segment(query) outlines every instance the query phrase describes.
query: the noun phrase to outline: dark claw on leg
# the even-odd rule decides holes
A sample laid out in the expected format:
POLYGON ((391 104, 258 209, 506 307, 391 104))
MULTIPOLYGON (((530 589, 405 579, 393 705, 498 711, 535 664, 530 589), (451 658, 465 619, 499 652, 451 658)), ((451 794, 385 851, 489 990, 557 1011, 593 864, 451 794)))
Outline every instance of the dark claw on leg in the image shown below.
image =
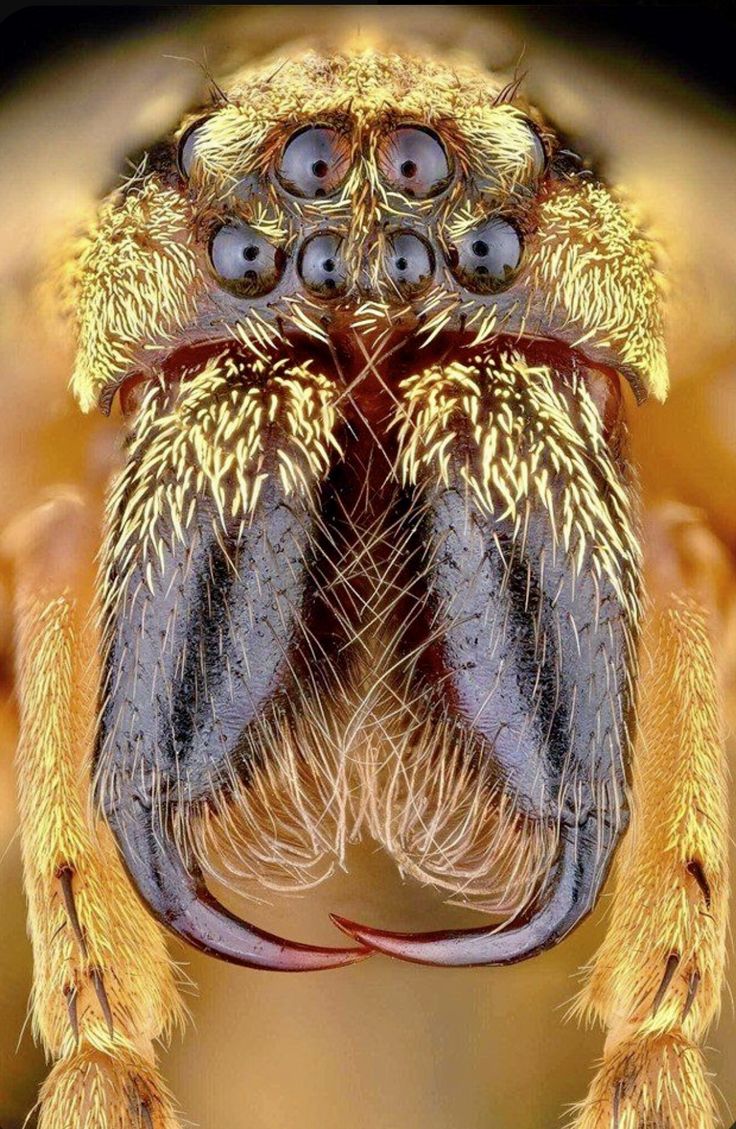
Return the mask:
POLYGON ((702 863, 697 859, 691 859, 686 865, 686 869, 696 882, 703 896, 706 908, 709 910, 711 905, 711 892, 710 885, 706 877, 702 863))
POLYGON ((90 975, 100 1006, 105 1021, 111 1038, 114 1037, 114 1029, 113 1018, 108 996, 105 987, 102 972, 98 969, 91 969, 90 975))
POLYGON ((78 1001, 78 994, 76 984, 64 989, 69 1020, 72 1030, 75 1042, 79 1044, 78 1001))
POLYGON ((67 915, 74 934, 84 958, 87 959, 87 949, 86 942, 77 911, 73 889, 74 869, 70 866, 64 865, 56 872, 60 885, 67 915))
POLYGON ((612 1129, 619 1129, 620 1123, 620 1118, 621 1102, 624 1090, 624 1081, 620 1078, 616 1083, 614 1090, 612 1117, 612 1129))
POLYGON ((652 1016, 656 1015, 674 975, 681 958, 678 953, 671 953, 668 958, 662 980, 655 996, 652 1007, 652 1016))
POLYGON ((700 984, 701 978, 700 973, 696 970, 691 975, 688 988, 688 991, 681 1018, 681 1023, 685 1021, 691 1010, 700 984))

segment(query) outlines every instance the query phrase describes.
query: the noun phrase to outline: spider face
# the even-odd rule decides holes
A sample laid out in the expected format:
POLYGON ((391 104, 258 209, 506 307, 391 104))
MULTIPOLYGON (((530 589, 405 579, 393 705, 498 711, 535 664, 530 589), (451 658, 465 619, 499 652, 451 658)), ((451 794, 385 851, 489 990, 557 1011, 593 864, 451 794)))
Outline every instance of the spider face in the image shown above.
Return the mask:
MULTIPOLYGON (((248 183, 244 193, 266 200, 270 187, 281 216, 292 218, 292 237, 265 242, 255 229, 234 219, 216 226, 210 245, 209 263, 215 280, 225 289, 245 299, 276 292, 294 302, 306 291, 311 299, 341 299, 345 309, 315 314, 328 333, 346 322, 360 303, 384 303, 387 323, 407 304, 434 287, 461 303, 472 293, 500 293, 511 287, 521 266, 524 238, 511 221, 492 214, 462 233, 454 234, 449 226, 448 205, 460 186, 464 197, 481 197, 481 189, 472 174, 457 174, 441 136, 424 125, 403 123, 395 127, 379 122, 373 127, 344 122, 341 130, 318 124, 300 126, 284 143, 273 170, 248 183), (317 215, 306 220, 302 209, 332 197, 328 221, 320 223, 317 215), (286 265, 292 257, 289 272, 273 270, 276 259, 286 265)), ((519 155, 519 174, 530 182, 522 187, 530 194, 544 169, 543 145, 529 124, 526 152, 519 155)), ((205 122, 185 136, 180 165, 191 177, 197 158, 197 135, 207 127, 205 122)), ((405 309, 404 319, 417 314, 405 309)))
POLYGON ((609 191, 578 168, 534 109, 504 100, 500 80, 469 69, 367 52, 303 60, 235 76, 223 100, 190 118, 108 202, 80 248, 73 285, 80 343, 74 385, 82 407, 109 407, 118 389, 130 420, 126 465, 110 495, 104 576, 106 651, 98 756, 98 795, 138 889, 167 926, 219 957, 259 966, 298 970, 344 963, 375 948, 431 963, 499 963, 527 957, 563 937, 593 905, 626 820, 625 783, 638 611, 638 557, 633 490, 625 458, 619 379, 629 380, 638 396, 664 394, 666 378, 653 250, 609 191), (457 892, 494 868, 522 822, 535 845, 514 897, 517 910, 537 891, 540 908, 514 929, 405 938, 338 922, 363 943, 360 950, 312 949, 275 939, 232 917, 205 889, 196 827, 221 818, 225 804, 247 812, 261 858, 278 853, 310 809, 317 827, 336 806, 341 841, 364 823, 405 866, 457 892), (379 750, 374 759, 350 757, 348 735, 358 727, 379 750), (420 847, 406 812, 428 811, 431 830, 420 847), (279 822, 279 764, 296 799, 279 822))

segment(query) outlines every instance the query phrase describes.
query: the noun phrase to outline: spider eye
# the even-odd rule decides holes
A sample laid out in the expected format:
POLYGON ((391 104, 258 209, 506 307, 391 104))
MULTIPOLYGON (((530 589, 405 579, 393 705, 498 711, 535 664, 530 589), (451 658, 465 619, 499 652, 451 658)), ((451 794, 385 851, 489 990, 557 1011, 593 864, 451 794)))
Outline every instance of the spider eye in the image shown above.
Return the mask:
POLYGON ((300 254, 298 265, 299 272, 307 288, 314 293, 323 297, 336 297, 345 292, 347 285, 347 277, 346 266, 342 252, 342 238, 338 233, 324 232, 314 236, 305 243, 300 254))
POLYGON ((208 119, 202 118, 192 124, 180 138, 178 150, 178 164, 180 172, 183 177, 188 178, 196 155, 197 142, 208 119))
POLYGON ((211 239, 209 252, 212 268, 219 284, 225 289, 239 297, 257 297, 273 289, 282 274, 285 260, 283 251, 269 242, 263 235, 245 224, 229 223, 219 228, 211 239))
POLYGON ((310 126, 295 133, 286 143, 276 174, 286 189, 294 195, 307 198, 318 198, 330 195, 336 191, 344 180, 350 165, 350 148, 347 138, 336 130, 327 126, 310 126))
POLYGON ((379 150, 379 168, 387 183, 407 196, 421 199, 435 196, 445 188, 449 180, 451 170, 447 153, 438 135, 425 127, 408 125, 399 127, 385 138, 379 150))
POLYGON ((521 236, 515 227, 505 219, 495 218, 464 234, 453 247, 451 255, 451 264, 458 281, 467 288, 479 293, 490 293, 500 291, 511 285, 519 268, 523 246, 521 236))
POLYGON ((409 231, 399 231, 392 234, 387 241, 385 260, 385 267, 388 278, 402 296, 408 298, 418 295, 428 287, 432 280, 435 265, 434 256, 430 247, 423 239, 409 231))

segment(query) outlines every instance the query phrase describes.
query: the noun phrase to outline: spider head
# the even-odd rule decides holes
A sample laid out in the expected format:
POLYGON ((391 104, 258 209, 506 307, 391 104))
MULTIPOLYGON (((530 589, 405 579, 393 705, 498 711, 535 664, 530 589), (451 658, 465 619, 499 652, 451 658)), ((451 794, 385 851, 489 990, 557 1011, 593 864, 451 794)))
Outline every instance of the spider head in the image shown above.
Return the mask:
POLYGON ((667 390, 660 303, 651 245, 637 230, 629 214, 560 142, 538 111, 509 97, 500 80, 472 69, 370 52, 328 58, 312 55, 236 76, 216 102, 186 118, 174 135, 153 148, 123 187, 107 199, 77 262, 76 310, 81 330, 74 389, 83 407, 109 406, 116 391, 127 382, 165 371, 170 377, 226 346, 253 358, 281 356, 307 342, 355 357, 356 341, 405 343, 417 354, 437 340, 453 351, 504 336, 517 341, 550 341, 578 351, 588 363, 614 369, 630 382, 639 398, 667 390))
POLYGON ((167 925, 218 956, 273 967, 323 967, 365 952, 310 950, 263 936, 227 914, 206 890, 201 874, 170 843, 171 816, 226 789, 257 754, 258 734, 304 699, 304 686, 328 704, 345 673, 320 623, 360 640, 362 614, 337 595, 356 531, 328 529, 330 508, 358 485, 376 510, 399 511, 412 547, 394 578, 403 598, 381 606, 382 629, 402 615, 384 662, 406 703, 427 684, 426 721, 472 745, 475 760, 494 763, 519 812, 554 827, 561 843, 547 899, 527 923, 489 940, 488 930, 409 942, 349 926, 366 946, 448 964, 517 960, 559 939, 592 907, 623 826, 638 613, 638 550, 623 436, 621 380, 639 397, 664 395, 667 379, 654 251, 622 204, 568 152, 543 117, 491 75, 426 59, 368 52, 312 55, 236 75, 214 103, 189 116, 103 205, 78 254, 73 278, 79 347, 73 386, 83 408, 109 408, 117 391, 130 422, 127 463, 110 496, 104 575, 105 658, 98 754, 98 794, 139 890, 167 925), (386 459, 381 476, 371 475, 369 449, 386 459))

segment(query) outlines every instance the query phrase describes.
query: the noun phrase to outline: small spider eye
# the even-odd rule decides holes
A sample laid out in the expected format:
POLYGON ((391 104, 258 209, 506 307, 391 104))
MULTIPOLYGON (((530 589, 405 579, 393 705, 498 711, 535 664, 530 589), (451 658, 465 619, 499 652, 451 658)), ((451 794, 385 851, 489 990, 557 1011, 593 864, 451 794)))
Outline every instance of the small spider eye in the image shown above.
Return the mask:
POLYGON ((381 173, 387 183, 407 196, 421 199, 435 196, 445 188, 449 180, 451 169, 446 151, 438 135, 425 127, 407 125, 398 128, 385 138, 379 150, 378 160, 381 173))
POLYGON ((336 130, 327 126, 311 126, 294 133, 285 146, 276 173, 286 189, 294 195, 307 198, 320 198, 333 194, 343 182, 350 166, 350 148, 347 138, 336 130))
POLYGON ((210 259, 215 276, 222 287, 239 297, 257 297, 273 289, 282 274, 285 260, 283 251, 269 242, 263 235, 245 224, 231 223, 220 227, 215 233, 210 243, 210 259))
POLYGON ((427 243, 413 232, 399 231, 388 237, 385 255, 385 270, 389 279, 403 297, 413 297, 425 290, 431 282, 434 273, 435 263, 433 252, 427 243))
POLYGON ((313 293, 326 298, 339 296, 346 290, 347 276, 345 262, 342 253, 342 236, 333 232, 324 232, 315 235, 304 244, 299 257, 298 270, 307 288, 313 293))
POLYGON ((196 155, 196 146, 202 130, 208 119, 202 118, 192 124, 180 138, 178 152, 178 163, 180 172, 184 178, 188 178, 196 155))
POLYGON ((521 259, 523 246, 520 234, 512 224, 501 218, 494 218, 463 235, 452 248, 451 264, 458 281, 467 288, 479 293, 489 293, 501 291, 511 285, 516 275, 521 259))

